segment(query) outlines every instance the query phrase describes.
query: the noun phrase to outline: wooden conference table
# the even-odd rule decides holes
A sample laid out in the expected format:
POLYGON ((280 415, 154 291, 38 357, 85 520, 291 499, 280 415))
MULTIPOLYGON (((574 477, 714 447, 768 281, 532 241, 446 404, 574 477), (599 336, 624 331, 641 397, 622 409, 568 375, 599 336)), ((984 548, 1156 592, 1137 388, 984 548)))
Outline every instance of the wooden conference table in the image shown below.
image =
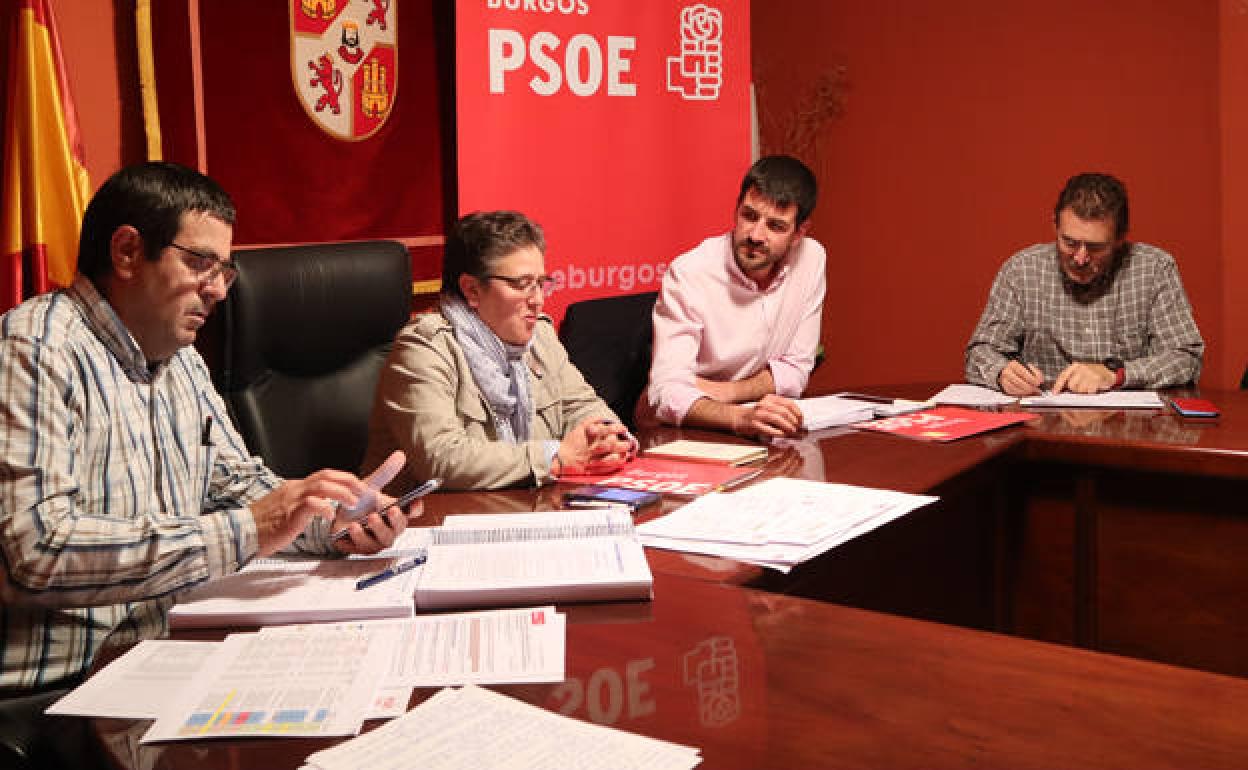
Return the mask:
MULTIPOLYGON (((1244 569, 1235 557, 1247 552, 1248 393, 1205 390, 1224 412, 1218 421, 1194 421, 1159 412, 1043 412, 1035 424, 941 445, 855 432, 825 431, 774 448, 766 472, 940 494, 942 500, 781 576, 729 561, 650 550, 656 580, 654 602, 569 606, 567 679, 562 684, 497 688, 532 703, 621 728, 702 747, 706 768, 825 767, 1239 767, 1248 753, 1248 680, 973 629, 990 628, 1242 675, 1248 673, 1244 569), (879 609, 913 618, 851 608, 843 604, 879 609)), ((116 765, 129 768, 294 767, 326 741, 276 739, 137 746, 147 722, 95 719, 94 730, 116 765)), ((431 524, 449 512, 519 511, 552 507, 559 489, 437 494, 426 503, 431 524)), ((926 397, 935 385, 870 389, 886 395, 926 397)), ((643 437, 647 444, 697 432, 658 431, 643 437)))

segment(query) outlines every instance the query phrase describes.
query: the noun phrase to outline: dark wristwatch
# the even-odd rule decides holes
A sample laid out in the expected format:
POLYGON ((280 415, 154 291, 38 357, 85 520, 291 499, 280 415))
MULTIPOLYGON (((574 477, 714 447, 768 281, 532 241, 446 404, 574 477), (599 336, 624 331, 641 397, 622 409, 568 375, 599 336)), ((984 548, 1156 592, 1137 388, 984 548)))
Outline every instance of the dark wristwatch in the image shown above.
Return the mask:
POLYGON ((1115 357, 1110 357, 1104 360, 1104 366, 1115 375, 1114 382, 1111 387, 1113 389, 1121 388, 1125 382, 1125 365, 1122 359, 1115 357))

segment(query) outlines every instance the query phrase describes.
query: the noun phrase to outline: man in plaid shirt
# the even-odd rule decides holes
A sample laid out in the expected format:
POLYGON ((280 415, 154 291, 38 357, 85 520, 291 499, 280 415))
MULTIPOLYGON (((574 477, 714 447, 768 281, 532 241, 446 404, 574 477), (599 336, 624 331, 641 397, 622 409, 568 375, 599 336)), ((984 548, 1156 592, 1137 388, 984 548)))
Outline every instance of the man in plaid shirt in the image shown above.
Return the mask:
POLYGON ((1033 245, 1011 256, 998 273, 982 316, 965 350, 965 375, 968 382, 998 389, 1012 396, 1034 395, 1047 384, 1052 392, 1096 393, 1116 388, 1156 388, 1197 382, 1205 348, 1172 255, 1151 245, 1126 241, 1129 216, 1127 193, 1121 181, 1107 174, 1085 173, 1069 178, 1054 207, 1055 242, 1033 245))

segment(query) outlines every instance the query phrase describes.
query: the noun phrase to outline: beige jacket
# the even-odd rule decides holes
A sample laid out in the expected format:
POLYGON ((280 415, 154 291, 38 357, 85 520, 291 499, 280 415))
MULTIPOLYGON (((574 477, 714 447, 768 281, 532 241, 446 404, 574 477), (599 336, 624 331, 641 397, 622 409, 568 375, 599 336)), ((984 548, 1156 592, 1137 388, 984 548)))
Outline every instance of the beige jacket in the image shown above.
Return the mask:
POLYGON ((517 445, 501 441, 487 403, 476 384, 449 322, 441 314, 431 313, 417 317, 400 332, 380 376, 370 419, 369 443, 361 469, 364 474, 373 471, 393 449, 403 449, 409 463, 386 491, 400 494, 426 478, 439 477, 448 489, 487 489, 544 483, 550 480, 546 441, 557 441, 587 416, 616 417, 570 362, 549 318, 541 315, 527 359, 532 400, 536 414, 531 423, 531 440, 517 445))

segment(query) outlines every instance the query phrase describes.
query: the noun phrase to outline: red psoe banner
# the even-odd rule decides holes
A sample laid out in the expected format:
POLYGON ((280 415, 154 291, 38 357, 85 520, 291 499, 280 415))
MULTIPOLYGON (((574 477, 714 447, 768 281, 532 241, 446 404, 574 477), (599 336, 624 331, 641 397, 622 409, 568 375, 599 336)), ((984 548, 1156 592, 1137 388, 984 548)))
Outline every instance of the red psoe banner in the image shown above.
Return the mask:
POLYGON ((656 290, 669 260, 709 236, 730 229, 737 189, 750 160, 749 65, 749 0, 700 3, 660 0, 458 0, 456 25, 459 212, 504 208, 521 210, 544 226, 548 242, 547 269, 557 280, 545 310, 560 319, 567 305, 584 298, 656 290))

